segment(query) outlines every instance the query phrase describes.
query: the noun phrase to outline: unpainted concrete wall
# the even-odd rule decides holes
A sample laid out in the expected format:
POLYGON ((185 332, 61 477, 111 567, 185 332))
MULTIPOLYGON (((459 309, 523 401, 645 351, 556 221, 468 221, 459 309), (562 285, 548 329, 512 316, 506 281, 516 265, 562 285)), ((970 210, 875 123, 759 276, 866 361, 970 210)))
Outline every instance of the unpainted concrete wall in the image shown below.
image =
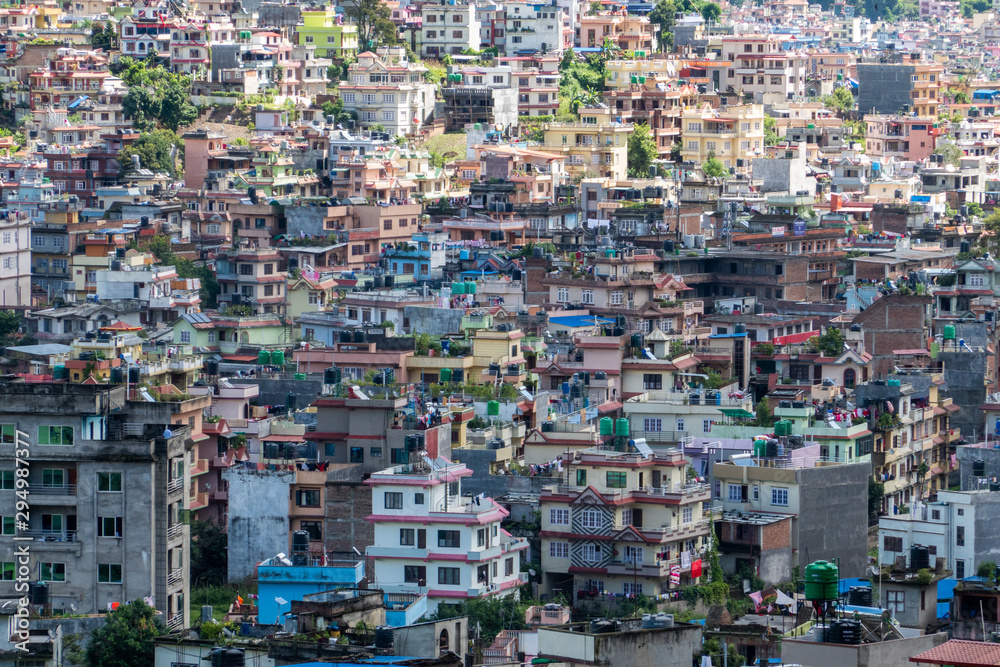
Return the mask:
POLYGON ((798 534, 798 565, 803 566, 814 561, 839 559, 841 577, 862 577, 867 567, 867 508, 868 480, 871 474, 871 463, 857 463, 801 469, 795 472, 800 491, 799 499, 800 509, 796 527, 798 534))
POLYGON ((295 471, 261 471, 231 468, 222 472, 229 485, 228 544, 228 577, 230 581, 238 581, 254 573, 256 564, 279 553, 289 553, 289 487, 295 480, 295 471))

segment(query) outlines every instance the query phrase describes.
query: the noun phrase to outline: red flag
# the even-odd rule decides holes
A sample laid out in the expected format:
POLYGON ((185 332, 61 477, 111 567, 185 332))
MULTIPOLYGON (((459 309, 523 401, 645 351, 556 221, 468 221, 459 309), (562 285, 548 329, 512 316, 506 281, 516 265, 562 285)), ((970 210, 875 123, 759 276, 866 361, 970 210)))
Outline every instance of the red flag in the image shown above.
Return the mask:
POLYGON ((691 566, 691 577, 694 578, 700 577, 702 573, 702 563, 701 559, 692 561, 691 566))

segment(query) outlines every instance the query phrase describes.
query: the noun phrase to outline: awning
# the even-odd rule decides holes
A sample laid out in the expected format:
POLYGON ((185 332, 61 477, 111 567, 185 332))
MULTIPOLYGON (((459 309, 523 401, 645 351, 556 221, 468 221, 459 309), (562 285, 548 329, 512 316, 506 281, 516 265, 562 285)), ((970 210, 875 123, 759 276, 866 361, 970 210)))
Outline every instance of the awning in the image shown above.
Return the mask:
POLYGON ((254 362, 258 360, 258 355, 251 355, 231 354, 226 355, 222 355, 222 359, 226 361, 243 362, 254 362))
POLYGON ((745 409, 739 408, 719 408, 719 411, 723 413, 727 417, 739 419, 751 419, 755 416, 745 409))
POLYGON ((269 435, 259 439, 262 442, 302 442, 306 439, 305 435, 269 435))

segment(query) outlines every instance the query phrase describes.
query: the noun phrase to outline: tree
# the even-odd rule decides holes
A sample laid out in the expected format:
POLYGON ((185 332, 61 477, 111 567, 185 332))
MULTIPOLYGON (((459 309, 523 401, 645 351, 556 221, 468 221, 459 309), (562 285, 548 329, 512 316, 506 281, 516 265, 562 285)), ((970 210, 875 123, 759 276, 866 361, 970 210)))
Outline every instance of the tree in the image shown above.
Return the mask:
POLYGON ((961 91, 956 91, 953 96, 953 100, 955 104, 969 104, 969 97, 965 92, 961 91))
POLYGON ((709 151, 708 158, 702 166, 702 170, 705 175, 709 177, 721 178, 729 174, 729 171, 716 156, 714 151, 709 151))
POLYGON ((119 155, 119 168, 120 174, 126 173, 131 167, 131 156, 139 155, 141 167, 156 171, 162 171, 173 175, 176 169, 175 164, 175 158, 171 154, 172 146, 178 153, 183 147, 183 143, 172 130, 160 129, 142 135, 134 142, 123 149, 119 155))
POLYGON ((764 427, 770 427, 774 421, 772 412, 769 406, 768 398, 765 396, 757 403, 756 410, 756 418, 755 422, 757 426, 764 427))
POLYGON ((648 17, 651 23, 656 27, 658 44, 661 51, 665 43, 665 35, 670 34, 670 40, 672 44, 672 35, 671 31, 675 23, 675 16, 677 9, 672 0, 659 0, 649 14, 648 17))
POLYGON ((592 16, 597 15, 603 10, 603 6, 601 2, 593 1, 589 3, 588 15, 592 16))
POLYGON ((835 89, 832 95, 825 96, 822 101, 825 107, 841 112, 853 109, 855 101, 853 95, 847 87, 842 86, 835 89))
POLYGON ((442 620, 455 617, 468 616, 469 627, 479 627, 481 640, 489 642, 505 629, 519 630, 528 628, 524 622, 525 612, 531 603, 520 600, 515 594, 501 597, 493 596, 481 598, 472 598, 454 605, 440 605, 435 613, 428 617, 433 620, 442 620))
POLYGON ((765 146, 774 146, 778 144, 780 140, 780 137, 777 131, 776 122, 775 118, 768 116, 764 116, 765 146))
POLYGON ((17 334, 22 324, 22 317, 13 310, 0 310, 0 342, 9 341, 14 334, 17 334))
POLYGON ((721 16, 721 6, 713 2, 709 2, 701 6, 701 12, 702 16, 707 23, 717 23, 721 16))
POLYGON ((141 600, 136 600, 108 613, 106 623, 91 632, 87 645, 85 656, 87 667, 146 667, 154 662, 155 647, 153 640, 165 632, 167 628, 158 618, 154 609, 141 600))
POLYGON ((228 543, 227 536, 215 521, 194 521, 191 525, 190 572, 192 582, 200 586, 207 585, 223 585, 226 581, 228 569, 227 551, 228 543))
POLYGON ((175 133, 179 127, 187 125, 195 121, 198 116, 198 110, 190 101, 190 97, 187 90, 182 88, 177 82, 171 82, 163 91, 160 104, 160 112, 158 117, 162 125, 175 133))
POLYGON ((575 54, 573 48, 567 48, 560 62, 559 68, 560 72, 564 71, 568 69, 574 64, 575 60, 575 54))
POLYGON ((933 152, 935 154, 939 154, 944 156, 944 161, 948 164, 958 166, 962 157, 964 156, 964 153, 958 145, 952 142, 947 142, 939 145, 933 152))
POLYGON ((650 166, 658 154, 656 145, 650 132, 649 126, 643 123, 634 126, 633 131, 627 138, 627 161, 628 173, 633 177, 648 177, 650 166))
POLYGON ((130 89, 122 99, 122 109, 124 114, 132 119, 134 128, 141 132, 147 131, 153 127, 155 119, 160 115, 160 101, 154 90, 144 86, 137 86, 130 89))
POLYGON ((843 332, 838 327, 830 326, 819 336, 815 337, 817 349, 823 353, 826 357, 839 357, 844 351, 844 339, 843 332))
POLYGON ((372 51, 380 44, 395 44, 397 40, 398 29, 390 19, 391 13, 388 5, 378 0, 359 0, 345 7, 346 15, 357 25, 360 49, 372 51))
POLYGON ((108 49, 109 50, 113 47, 116 36, 116 31, 110 22, 103 25, 92 25, 91 45, 96 48, 108 49))

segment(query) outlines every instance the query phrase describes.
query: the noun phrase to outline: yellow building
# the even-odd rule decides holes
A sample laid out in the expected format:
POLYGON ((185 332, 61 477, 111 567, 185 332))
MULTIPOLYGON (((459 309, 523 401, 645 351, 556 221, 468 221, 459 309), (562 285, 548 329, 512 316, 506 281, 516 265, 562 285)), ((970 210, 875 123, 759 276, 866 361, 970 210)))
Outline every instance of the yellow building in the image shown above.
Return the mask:
POLYGON ((706 512, 711 496, 709 485, 687 481, 688 464, 680 450, 638 451, 626 444, 618 449, 604 446, 578 451, 563 462, 564 470, 560 477, 566 482, 544 488, 540 498, 542 591, 551 594, 557 590, 575 601, 582 594, 657 595, 680 586, 669 581, 672 567, 683 583, 692 583, 692 564, 697 575, 701 557, 708 545, 710 518, 706 512))
POLYGON ((545 151, 566 156, 566 170, 569 175, 596 176, 625 179, 627 175, 627 138, 633 129, 633 125, 616 122, 613 109, 606 107, 589 107, 581 107, 579 112, 580 120, 576 122, 555 122, 547 124, 543 129, 545 151))
POLYGON ((706 103, 702 108, 685 111, 681 118, 682 159, 700 165, 707 161, 711 152, 728 168, 734 168, 738 171, 749 171, 751 158, 764 155, 764 110, 762 105, 755 104, 714 109, 706 103))
POLYGON ((342 14, 339 18, 331 5, 320 9, 302 10, 303 25, 296 27, 297 41, 298 45, 315 45, 316 49, 315 54, 317 58, 328 58, 340 60, 356 57, 358 50, 358 30, 356 25, 344 23, 342 14))
POLYGON ((406 364, 410 378, 418 378, 420 382, 435 383, 442 381, 442 370, 447 369, 444 381, 484 384, 508 383, 518 385, 526 379, 521 341, 525 334, 517 328, 509 331, 479 330, 471 337, 469 354, 455 355, 453 350, 451 355, 425 356, 416 355, 407 357, 406 364))

